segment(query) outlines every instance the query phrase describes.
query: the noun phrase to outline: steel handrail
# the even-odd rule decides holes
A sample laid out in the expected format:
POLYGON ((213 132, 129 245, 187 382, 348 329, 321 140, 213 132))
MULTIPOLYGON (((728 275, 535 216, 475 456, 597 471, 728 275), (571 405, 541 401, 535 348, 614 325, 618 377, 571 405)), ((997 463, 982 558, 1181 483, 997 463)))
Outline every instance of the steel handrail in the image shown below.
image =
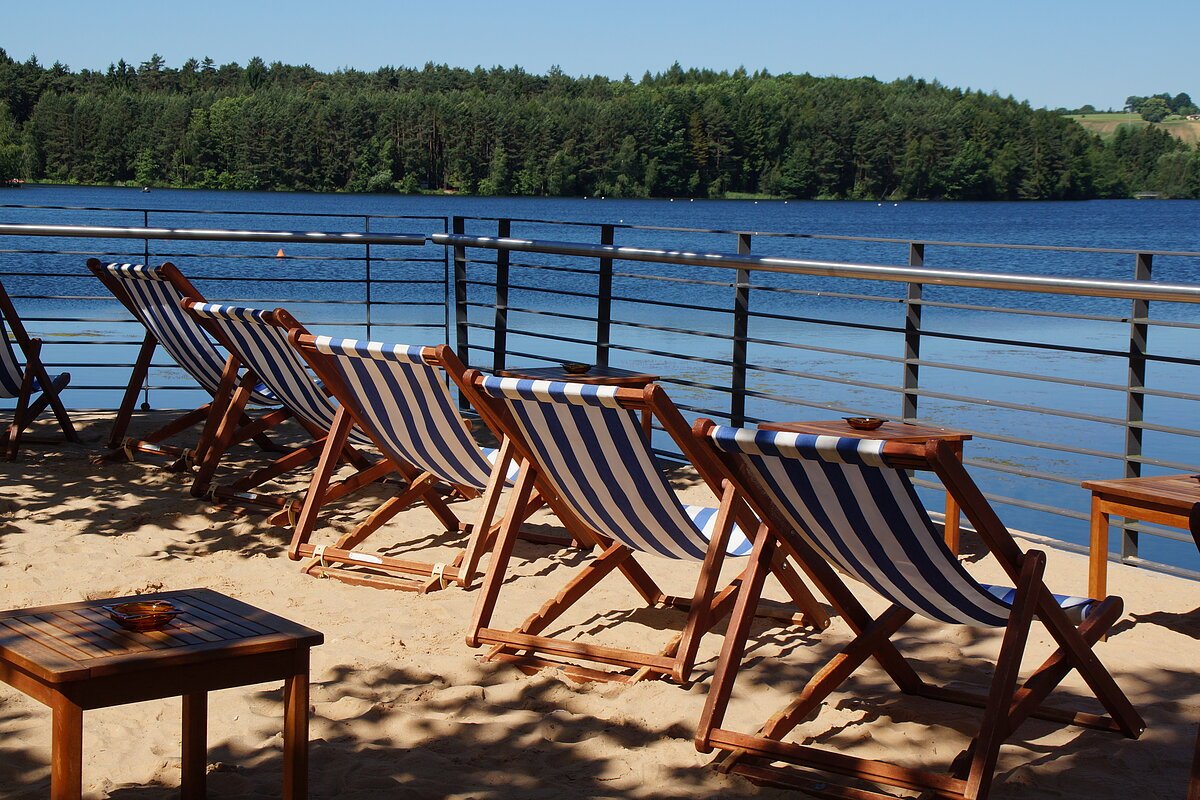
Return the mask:
POLYGON ((1086 279, 1041 275, 1023 275, 873 264, 863 264, 728 253, 704 253, 625 246, 452 234, 434 234, 429 238, 436 244, 454 247, 470 247, 591 258, 599 258, 690 266, 711 267, 853 279, 860 279, 1122 299, 1193 303, 1200 303, 1200 285, 1176 284, 1126 280, 1086 279))
POLYGON ((0 224, 0 235, 132 239, 290 243, 308 242, 410 246, 424 246, 427 240, 426 234, 398 234, 359 232, 277 231, 145 227, 116 227, 17 223, 13 224, 0 224))

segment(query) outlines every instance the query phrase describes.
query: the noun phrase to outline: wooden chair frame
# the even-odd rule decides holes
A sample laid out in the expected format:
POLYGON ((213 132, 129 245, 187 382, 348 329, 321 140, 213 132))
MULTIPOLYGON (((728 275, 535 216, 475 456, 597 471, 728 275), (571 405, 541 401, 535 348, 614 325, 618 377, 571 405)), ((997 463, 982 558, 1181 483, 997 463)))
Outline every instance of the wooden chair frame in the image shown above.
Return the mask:
MULTIPOLYGON (((70 372, 64 372, 51 379, 41 359, 42 339, 29 336, 4 286, 0 282, 0 314, 25 362, 22 369, 21 382, 12 421, 7 428, 0 446, 0 454, 6 460, 14 460, 17 456, 23 434, 47 407, 51 408, 67 441, 77 443, 79 439, 68 413, 61 400, 60 393, 70 382, 70 372), (35 400, 35 381, 39 390, 35 400)), ((0 341, 0 347, 6 346, 0 341)))
MULTIPOLYGON (((483 504, 473 525, 462 522, 441 497, 439 476, 388 456, 388 449, 374 438, 371 426, 362 422, 365 416, 356 393, 352 391, 329 357, 316 349, 313 338, 285 311, 276 311, 277 322, 288 330, 288 339, 341 405, 304 499, 291 514, 295 519, 288 554, 292 560, 309 559, 303 570, 310 574, 335 578, 353 584, 426 593, 453 583, 469 589, 474 580, 480 561, 500 529, 492 524, 512 457, 508 443, 504 440, 483 495, 483 504), (384 459, 377 468, 402 475, 408 486, 374 510, 362 523, 328 547, 309 543, 321 508, 332 499, 331 477, 337 469, 337 453, 343 449, 353 424, 371 438, 384 459), (448 530, 468 534, 468 539, 449 562, 426 562, 358 551, 358 546, 389 520, 422 501, 448 530)), ((426 363, 441 368, 460 386, 466 369, 448 347, 422 348, 426 363)), ((537 492, 525 503, 522 521, 542 505, 537 492)), ((466 499, 479 495, 475 487, 453 486, 455 492, 466 499)), ((271 518, 282 523, 282 514, 271 518)))
MULTIPOLYGON (((688 425, 662 388, 652 383, 643 389, 618 389, 614 395, 623 408, 652 416, 672 436, 716 495, 721 498, 716 524, 692 598, 666 595, 634 557, 635 550, 590 528, 566 505, 542 475, 530 447, 503 403, 478 389, 484 375, 477 370, 469 370, 461 385, 464 393, 493 428, 506 437, 523 466, 501 527, 470 624, 467 641, 471 647, 492 646, 485 659, 511 662, 527 672, 554 666, 575 679, 628 682, 663 676, 684 684, 690 679, 701 637, 730 613, 741 577, 719 591, 717 583, 734 523, 749 531, 759 524, 743 504, 736 503, 731 486, 717 475, 712 454, 693 444, 688 425), (517 535, 520 510, 536 487, 574 539, 594 551, 595 558, 558 592, 512 632, 490 627, 517 535), (684 628, 656 653, 589 644, 542 634, 550 625, 608 575, 619 571, 648 606, 678 609, 686 613, 684 628), (622 670, 598 669, 578 664, 579 659, 622 670)), ((766 566, 780 581, 801 614, 785 613, 782 618, 822 630, 830 624, 828 615, 787 561, 783 550, 766 566)))
POLYGON ((759 784, 801 789, 820 797, 855 798, 893 797, 838 782, 837 778, 928 792, 934 796, 978 800, 988 797, 1000 747, 1028 717, 1115 732, 1137 739, 1146 725, 1091 649, 1123 613, 1120 597, 1106 597, 1077 628, 1061 609, 1043 581, 1045 555, 1035 550, 1023 553, 946 442, 931 441, 923 445, 887 442, 882 453, 890 467, 933 471, 956 500, 1017 589, 991 685, 986 696, 925 683, 889 639, 914 613, 896 604, 874 619, 863 609, 834 570, 791 527, 760 486, 736 459, 707 445, 711 420, 698 420, 693 432, 720 460, 723 475, 736 487, 737 495, 765 522, 756 539, 750 565, 735 605, 719 663, 698 728, 695 744, 700 752, 723 751, 716 763, 718 770, 736 772, 759 784), (816 673, 792 703, 772 717, 752 735, 721 728, 746 646, 750 624, 773 553, 781 545, 798 553, 803 568, 851 627, 857 637, 816 673), (782 740, 810 715, 868 659, 878 661, 902 693, 984 709, 979 733, 946 774, 858 758, 832 750, 782 740), (1044 700, 1072 669, 1078 671, 1109 716, 1062 710, 1042 705, 1044 700), (1026 642, 1034 617, 1043 623, 1059 648, 1018 687, 1017 683, 1026 642))
MULTIPOLYGON (((234 510, 243 510, 248 505, 287 511, 294 505, 290 498, 256 491, 262 485, 320 458, 333 432, 321 429, 284 406, 263 416, 250 424, 245 424, 245 411, 254 387, 261 383, 260 377, 240 359, 237 347, 212 320, 196 315, 197 323, 227 350, 229 358, 197 449, 195 474, 191 492, 193 496, 208 499, 234 510), (213 480, 223 458, 232 446, 288 419, 292 419, 312 438, 310 443, 283 450, 282 454, 265 466, 252 470, 228 484, 216 485, 213 480)), ((356 467, 357 472, 327 489, 325 501, 340 498, 372 482, 383 479, 391 471, 383 465, 373 462, 353 445, 343 440, 350 433, 348 424, 341 433, 343 444, 332 457, 335 466, 345 461, 356 467)), ((264 319, 268 324, 290 331, 309 332, 283 308, 265 313, 264 319)), ((186 312, 204 300, 182 292, 185 296, 181 303, 186 312)))
MULTIPOLYGON (((211 437, 206 439, 203 433, 194 448, 167 445, 162 443, 209 419, 215 403, 210 401, 167 422, 155 430, 140 437, 126 437, 126 433, 159 342, 153 333, 147 328, 108 440, 105 458, 133 460, 134 452, 173 457, 175 468, 185 469, 200 458, 211 437)), ((270 410, 263 415, 266 424, 257 425, 246 415, 240 420, 245 427, 234 439, 234 444, 251 438, 265 451, 271 452, 279 449, 265 434, 266 430, 283 421, 288 415, 270 410)), ((109 273, 104 263, 92 257, 87 263, 88 269, 130 313, 137 321, 141 322, 138 305, 122 284, 109 273)), ((157 269, 182 296, 204 302, 204 297, 172 262, 166 262, 157 269)), ((227 358, 226 372, 230 366, 227 358)))

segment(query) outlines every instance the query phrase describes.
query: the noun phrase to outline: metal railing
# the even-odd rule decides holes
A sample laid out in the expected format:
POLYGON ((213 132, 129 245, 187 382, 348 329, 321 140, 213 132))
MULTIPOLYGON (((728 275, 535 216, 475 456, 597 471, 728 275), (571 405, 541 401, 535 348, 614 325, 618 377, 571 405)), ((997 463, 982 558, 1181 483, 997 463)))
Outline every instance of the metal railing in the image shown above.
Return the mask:
MULTIPOLYGON (((299 318, 343 335, 445 341, 449 336, 446 298, 448 265, 444 252, 425 250, 428 228, 447 230, 447 219, 436 216, 378 215, 9 205, 0 206, 7 219, 30 218, 37 221, 0 223, 0 278, 20 305, 23 316, 46 341, 47 360, 76 373, 67 394, 68 403, 110 406, 126 382, 142 333, 138 324, 86 271, 86 258, 153 263, 175 261, 209 299, 263 305, 300 305, 299 318), (289 230, 285 227, 315 223, 328 227, 358 228, 345 230, 289 230), (400 225, 422 229, 417 233, 393 230, 400 225), (400 334, 403 328, 423 329, 420 334, 400 334), (139 243, 133 248, 122 248, 121 242, 139 243)), ((185 405, 198 390, 161 352, 145 386, 144 405, 185 405)))
MULTIPOLYGON (((177 262, 212 300, 297 306, 304 321, 350 335, 414 341, 402 328, 422 328, 420 340, 453 342, 464 362, 491 369, 567 360, 628 367, 661 376, 684 411, 748 425, 761 421, 865 414, 940 424, 973 434, 965 461, 1012 526, 1046 533, 1079 550, 1086 541, 1087 498, 1078 480, 1198 470, 1200 379, 1200 282, 1150 280, 1160 264, 1200 265, 1200 252, 1058 247, 699 229, 525 219, 291 213, 0 206, 38 218, 0 224, 0 274, 32 326, 53 348, 46 360, 78 372, 68 398, 101 398, 92 405, 114 405, 142 334, 85 271, 85 258, 177 262), (397 225, 430 228, 442 251, 417 250, 427 237, 394 229, 397 225), (1035 268, 1065 257, 1088 259, 1053 276, 1035 268), (304 218, 322 219, 321 227, 362 230, 289 231, 304 218), (222 217, 254 225, 198 225, 222 217), (1105 277, 1116 268, 1133 278, 1105 277), (119 245, 140 241, 140 253, 119 245)), ((1155 526, 1127 522, 1117 559, 1200 578, 1188 536, 1155 526)), ((182 373, 163 361, 147 385, 162 405, 191 389, 182 373)), ((921 483, 928 508, 938 508, 936 484, 921 483)))
MULTIPOLYGON (((455 337, 460 358, 494 370, 561 359, 623 365, 660 376, 686 410, 743 425, 771 419, 868 414, 909 421, 920 418, 973 434, 965 458, 992 501, 1015 509, 1016 527, 1049 531, 1070 549, 1086 550, 1087 494, 1077 487, 1081 479, 1200 470, 1200 379, 1195 332, 1200 330, 1200 283, 1151 281, 1154 259, 1200 260, 1200 252, 989 244, 591 224, 565 221, 454 217, 451 233, 431 237, 453 251, 455 337), (1132 280, 926 267, 926 252, 935 247, 959 254, 968 249, 1130 259, 1132 280), (907 264, 861 263, 751 253, 757 239, 796 246, 814 240, 904 248, 907 264), (730 250, 614 243, 618 234, 643 239, 721 237, 734 245, 730 250), (515 227, 592 232, 598 243, 512 235, 515 227), (1151 303, 1166 312, 1151 318, 1151 303)), ((1116 558, 1198 578, 1190 536, 1157 526, 1127 521, 1116 558), (1145 556, 1139 534, 1150 534, 1157 553, 1145 556)))

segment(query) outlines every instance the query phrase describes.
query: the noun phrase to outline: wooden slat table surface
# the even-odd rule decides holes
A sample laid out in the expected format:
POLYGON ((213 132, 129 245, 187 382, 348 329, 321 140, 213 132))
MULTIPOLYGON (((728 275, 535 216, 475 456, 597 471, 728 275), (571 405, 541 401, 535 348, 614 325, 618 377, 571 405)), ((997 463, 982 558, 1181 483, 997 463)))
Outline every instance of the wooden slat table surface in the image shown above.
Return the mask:
POLYGON ((283 798, 302 800, 307 792, 309 649, 323 643, 323 634, 208 589, 192 589, 147 595, 79 602, 0 612, 0 680, 51 707, 53 729, 50 800, 79 800, 82 793, 83 711, 170 696, 183 697, 182 788, 185 800, 205 797, 207 692, 275 680, 284 680, 284 719, 283 798), (132 601, 167 600, 181 609, 181 614, 160 631, 128 632, 110 618, 103 606, 132 601))
POLYGON ((106 599, 0 612, 0 658, 13 664, 50 683, 70 682, 135 669, 152 664, 157 668, 202 660, 212 651, 241 654, 314 646, 323 640, 319 632, 268 613, 208 589, 192 589, 132 597, 106 599), (132 600, 168 600, 184 611, 163 630, 142 633, 124 630, 101 607, 132 600))

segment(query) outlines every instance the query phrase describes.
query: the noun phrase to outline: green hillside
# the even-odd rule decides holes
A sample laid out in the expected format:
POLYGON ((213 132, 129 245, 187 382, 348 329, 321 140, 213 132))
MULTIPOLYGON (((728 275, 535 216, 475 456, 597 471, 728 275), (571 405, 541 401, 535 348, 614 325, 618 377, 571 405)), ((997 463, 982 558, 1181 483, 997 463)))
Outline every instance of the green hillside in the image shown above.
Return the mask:
MULTIPOLYGON (((1128 112, 1100 113, 1066 115, 1088 130, 1099 135, 1106 141, 1111 139, 1119 127, 1126 126, 1141 128, 1151 125, 1137 114, 1128 112)), ((1200 140, 1200 120, 1189 120, 1181 116, 1171 116, 1155 126, 1190 145, 1196 145, 1200 140)))

